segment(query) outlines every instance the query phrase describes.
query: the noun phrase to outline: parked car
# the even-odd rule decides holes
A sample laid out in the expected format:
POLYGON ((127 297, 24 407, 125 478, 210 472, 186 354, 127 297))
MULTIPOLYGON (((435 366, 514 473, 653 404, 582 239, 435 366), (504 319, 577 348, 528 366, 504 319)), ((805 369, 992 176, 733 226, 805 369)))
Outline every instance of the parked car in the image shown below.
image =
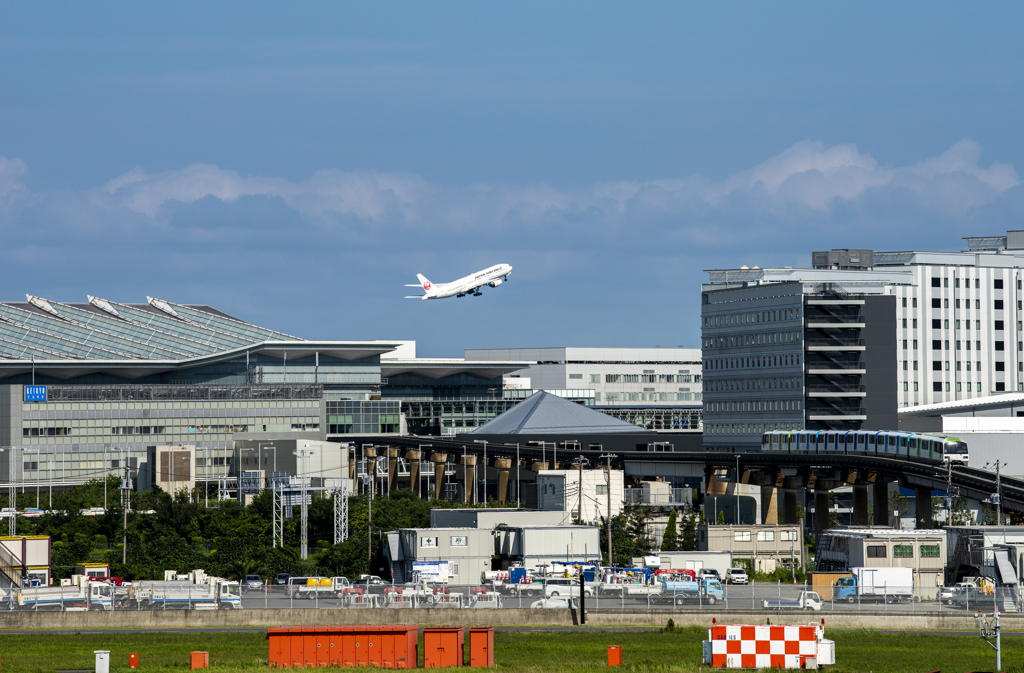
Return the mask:
MULTIPOLYGON (((566 578, 550 578, 546 581, 545 592, 545 598, 554 598, 572 596, 579 597, 580 586, 578 580, 566 578)), ((588 586, 584 586, 584 592, 585 596, 589 597, 593 595, 593 589, 588 586)))
POLYGON ((291 575, 287 573, 279 573, 274 576, 273 584, 278 585, 288 585, 291 575))
POLYGON ((937 589, 936 600, 937 602, 943 604, 951 605, 955 602, 954 589, 950 587, 941 587, 937 589))
POLYGON ((263 578, 259 575, 246 575, 241 583, 243 590, 249 591, 252 590, 259 590, 263 589, 263 578))
POLYGON ((727 583, 732 584, 740 584, 745 585, 749 583, 749 577, 743 568, 732 567, 727 571, 726 578, 727 583))
POLYGON ((531 604, 531 608, 541 609, 544 608, 556 608, 567 609, 569 608, 578 609, 579 605, 579 598, 575 596, 569 599, 561 598, 546 598, 535 601, 531 604))
POLYGON ((717 570, 712 568, 701 568, 698 572, 698 579, 715 579, 721 581, 721 578, 717 570))
POLYGON ((367 594, 383 594, 385 588, 392 585, 378 576, 363 576, 351 583, 351 589, 357 590, 360 589, 367 594))

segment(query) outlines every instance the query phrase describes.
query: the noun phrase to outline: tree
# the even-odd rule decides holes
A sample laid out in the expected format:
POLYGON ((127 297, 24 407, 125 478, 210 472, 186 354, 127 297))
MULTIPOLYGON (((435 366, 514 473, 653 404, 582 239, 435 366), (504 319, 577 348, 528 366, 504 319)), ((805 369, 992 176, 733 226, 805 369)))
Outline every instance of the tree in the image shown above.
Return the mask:
POLYGON ((692 508, 684 518, 684 523, 683 532, 680 544, 680 551, 697 551, 697 514, 692 508))
POLYGON ((900 494, 899 490, 891 492, 889 499, 889 507, 890 511, 895 513, 895 519, 894 523, 896 527, 899 527, 900 521, 906 514, 908 510, 908 499, 900 494))
POLYGON ((724 525, 725 523, 725 518, 724 511, 719 511, 718 516, 717 522, 715 522, 719 525, 724 525))
POLYGON ((673 508, 670 512, 663 536, 661 547, 661 551, 678 551, 677 512, 673 508))

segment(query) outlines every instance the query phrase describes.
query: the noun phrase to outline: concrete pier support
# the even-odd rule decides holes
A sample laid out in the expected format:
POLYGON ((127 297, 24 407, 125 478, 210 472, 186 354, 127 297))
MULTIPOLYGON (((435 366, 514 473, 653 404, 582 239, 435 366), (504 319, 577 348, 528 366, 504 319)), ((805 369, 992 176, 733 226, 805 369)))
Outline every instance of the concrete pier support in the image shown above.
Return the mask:
POLYGON ((779 489, 772 486, 763 486, 761 489, 761 501, 762 523, 771 525, 779 523, 778 500, 779 489))
POLYGON ((815 537, 820 536, 824 531, 829 529, 830 506, 829 499, 829 490, 814 490, 815 515, 814 519, 815 527, 815 537))
POLYGON ((477 502, 476 473, 475 469, 477 458, 476 456, 465 455, 461 459, 461 463, 464 468, 464 503, 477 502))
POLYGON ((915 527, 918 529, 933 529, 931 490, 930 488, 915 488, 915 527))
POLYGON ((420 450, 410 450, 406 452, 405 457, 409 463, 410 477, 410 488, 417 497, 421 497, 419 479, 421 455, 420 450))
POLYGON ((786 488, 783 492, 783 523, 788 524, 798 524, 799 522, 797 507, 798 503, 798 491, 786 488))
POLYGON ((872 492, 874 511, 874 524, 881 526, 889 526, 891 513, 889 504, 888 483, 884 481, 877 481, 872 486, 872 492))
POLYGON ((387 448, 388 466, 388 490, 389 494, 394 485, 397 478, 397 462, 399 454, 399 449, 395 448, 387 448))
POLYGON ((447 460, 447 453, 432 453, 430 460, 434 465, 435 493, 435 499, 442 499, 445 467, 447 460))
POLYGON ((494 461, 495 468, 498 470, 498 500, 499 504, 504 504, 508 498, 509 494, 509 472, 512 465, 512 460, 508 458, 499 458, 494 461))
POLYGON ((865 485, 853 485, 853 526, 869 526, 868 505, 869 501, 868 492, 868 487, 865 485))

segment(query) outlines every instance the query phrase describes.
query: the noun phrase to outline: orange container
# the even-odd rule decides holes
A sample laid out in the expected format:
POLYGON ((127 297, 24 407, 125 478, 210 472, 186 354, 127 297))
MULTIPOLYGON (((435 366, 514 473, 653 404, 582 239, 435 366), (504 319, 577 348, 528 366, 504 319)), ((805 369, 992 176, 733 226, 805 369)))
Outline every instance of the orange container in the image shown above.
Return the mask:
POLYGON ((463 666, 464 631, 462 627, 434 627, 423 629, 424 637, 424 668, 430 668, 463 666))
POLYGON ((469 629, 470 651, 470 667, 494 667, 494 627, 473 627, 469 629))
POLYGON ((418 625, 364 625, 360 626, 316 626, 280 627, 269 629, 267 635, 270 666, 283 668, 307 666, 377 666, 385 668, 415 668, 417 664, 417 647, 418 625))
POLYGON ((617 667, 621 666, 622 662, 621 646, 608 646, 608 667, 617 667))
POLYGON ((200 652, 192 651, 190 659, 190 668, 193 670, 207 668, 209 667, 209 652, 200 652))
POLYGON ((139 669, 139 655, 136 653, 131 653, 129 656, 129 665, 130 669, 139 669))

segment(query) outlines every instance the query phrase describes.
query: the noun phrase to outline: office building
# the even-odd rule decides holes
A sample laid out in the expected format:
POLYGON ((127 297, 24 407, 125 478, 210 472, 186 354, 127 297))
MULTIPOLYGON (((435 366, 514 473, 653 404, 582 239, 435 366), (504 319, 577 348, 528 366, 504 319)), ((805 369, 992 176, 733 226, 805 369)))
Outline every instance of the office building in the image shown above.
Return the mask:
POLYGON ((693 348, 589 348, 555 347, 465 350, 465 358, 477 361, 534 361, 532 365, 507 375, 506 396, 515 395, 516 379, 529 380, 522 388, 546 391, 563 397, 591 399, 595 409, 647 429, 662 431, 695 431, 700 428, 703 393, 700 350, 693 348))
POLYGON ((747 268, 709 271, 710 282, 702 286, 702 336, 704 388, 704 449, 735 452, 760 450, 762 432, 774 430, 896 428, 896 341, 897 289, 911 284, 912 274, 905 270, 767 269, 747 268))
POLYGON ((893 288, 897 301, 898 404, 903 407, 977 398, 1010 391, 1024 391, 1024 338, 1022 334, 1022 281, 1024 277, 1024 230, 1013 230, 1002 236, 966 237, 966 249, 958 252, 842 250, 813 253, 813 266, 819 268, 886 271, 901 270, 912 274, 912 282, 893 288))

